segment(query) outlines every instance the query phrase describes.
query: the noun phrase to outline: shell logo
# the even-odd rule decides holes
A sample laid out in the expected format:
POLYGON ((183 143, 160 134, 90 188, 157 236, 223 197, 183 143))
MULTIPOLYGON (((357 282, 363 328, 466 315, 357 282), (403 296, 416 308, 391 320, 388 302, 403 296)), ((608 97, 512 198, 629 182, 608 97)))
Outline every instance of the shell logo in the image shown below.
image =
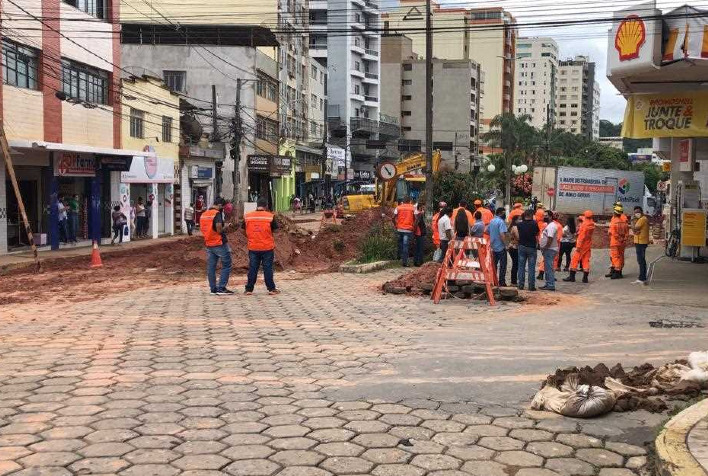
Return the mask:
POLYGON ((644 21, 636 15, 629 15, 619 25, 615 38, 615 48, 618 52, 620 61, 626 61, 638 58, 640 51, 646 40, 646 27, 644 21))

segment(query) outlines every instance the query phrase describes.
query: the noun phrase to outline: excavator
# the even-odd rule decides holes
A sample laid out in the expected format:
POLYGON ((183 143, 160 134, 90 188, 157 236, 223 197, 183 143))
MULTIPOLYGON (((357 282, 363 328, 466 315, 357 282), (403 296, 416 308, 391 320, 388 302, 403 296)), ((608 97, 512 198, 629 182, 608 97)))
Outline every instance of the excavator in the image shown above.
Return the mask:
MULTIPOLYGON (((422 172, 426 166, 426 155, 417 151, 405 157, 398 162, 383 161, 377 165, 377 178, 375 186, 370 189, 370 193, 347 194, 342 199, 343 212, 348 213, 354 213, 379 206, 395 206, 398 199, 407 196, 418 196, 425 187, 425 176, 422 172)), ((440 151, 436 150, 433 154, 433 173, 438 173, 442 157, 440 151)))

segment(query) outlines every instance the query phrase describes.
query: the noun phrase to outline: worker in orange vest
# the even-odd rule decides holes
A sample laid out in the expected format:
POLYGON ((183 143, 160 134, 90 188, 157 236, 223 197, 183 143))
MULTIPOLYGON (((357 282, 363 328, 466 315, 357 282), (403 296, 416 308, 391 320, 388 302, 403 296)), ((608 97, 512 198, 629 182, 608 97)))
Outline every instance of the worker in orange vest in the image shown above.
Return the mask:
POLYGON ((410 197, 406 196, 401 204, 397 206, 394 212, 393 221, 399 237, 398 241, 399 247, 399 253, 404 267, 408 267, 409 249, 409 243, 415 227, 415 219, 416 213, 415 208, 411 201, 410 197))
POLYGON ((205 241, 207 260, 207 276, 211 294, 216 295, 232 295, 234 292, 226 288, 229 278, 232 266, 231 250, 229 246, 226 231, 228 227, 225 223, 222 211, 226 201, 221 197, 217 197, 214 201, 214 205, 206 211, 202 212, 199 221, 201 231, 205 241), (216 266, 219 260, 221 260, 221 271, 219 281, 217 286, 216 279, 216 266))
POLYGON ((440 250, 440 236, 438 228, 438 221, 441 216, 442 212, 446 207, 447 205, 445 202, 441 201, 438 206, 438 211, 433 215, 432 220, 431 226, 432 230, 432 238, 433 244, 436 248, 433 260, 436 261, 442 257, 439 256, 440 250))
POLYGON ((582 282, 587 284, 590 270, 591 253, 592 247, 592 236, 595 229, 595 224, 592 210, 586 210, 583 215, 584 218, 578 232, 576 244, 576 248, 571 261, 571 266, 570 275, 562 281, 575 282, 576 274, 579 265, 581 265, 584 273, 582 282))
POLYGON ((513 205, 513 209, 510 212, 507 221, 510 225, 514 217, 518 216, 520 220, 523 213, 523 204, 518 202, 513 205))
MULTIPOLYGON (((485 226, 488 226, 494 217, 492 211, 485 207, 483 205, 482 201, 478 199, 474 203, 475 209, 475 213, 477 211, 481 212, 482 216, 482 220, 485 226)), ((474 222, 474 219, 470 224, 471 226, 474 222)))
POLYGON ((280 292, 276 287, 274 280, 274 254, 275 242, 273 233, 277 228, 277 224, 272 213, 268 209, 268 198, 260 198, 257 202, 257 210, 245 214, 243 226, 247 237, 247 244, 249 256, 249 265, 247 281, 245 288, 245 295, 252 295, 257 279, 259 269, 262 263, 265 284, 270 295, 276 295, 280 292))
POLYGON ((623 207, 620 201, 614 204, 613 212, 615 213, 611 219, 608 233, 610 238, 610 255, 611 263, 610 272, 604 276, 613 279, 619 279, 623 277, 622 272, 624 265, 624 254, 626 245, 626 241, 629 234, 629 225, 626 217, 623 212, 623 207))
POLYGON ((455 208, 452 213, 451 220, 453 227, 453 236, 457 235, 454 231, 454 224, 458 213, 462 210, 464 210, 467 216, 469 226, 471 227, 475 222, 473 214, 467 208, 468 203, 464 200, 460 200, 458 208, 455 208))
MULTIPOLYGON (((553 221, 557 227, 557 240, 560 251, 561 244, 563 236, 563 226, 560 220, 560 214, 557 212, 553 212, 553 221)), ((560 252, 557 253, 554 261, 554 265, 555 271, 560 272, 560 257, 561 259, 560 252)))

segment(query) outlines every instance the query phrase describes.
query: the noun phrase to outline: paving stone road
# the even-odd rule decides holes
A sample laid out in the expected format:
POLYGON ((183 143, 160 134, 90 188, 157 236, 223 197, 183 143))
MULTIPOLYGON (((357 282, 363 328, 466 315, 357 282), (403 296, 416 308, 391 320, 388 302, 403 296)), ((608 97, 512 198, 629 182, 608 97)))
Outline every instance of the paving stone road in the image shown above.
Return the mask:
MULTIPOLYGON (((460 333, 457 326, 479 318, 478 327, 489 332, 494 322, 504 323, 506 309, 517 323, 548 312, 538 308, 526 315, 519 305, 495 310, 453 302, 434 308, 428 301, 380 295, 375 286, 397 272, 388 271, 372 276, 322 275, 299 281, 281 281, 284 294, 224 297, 208 296, 201 285, 182 285, 156 291, 127 293, 97 301, 51 307, 38 305, 5 307, 0 314, 0 475, 35 476, 113 474, 124 476, 207 476, 225 474, 237 476, 317 476, 340 475, 410 476, 542 476, 565 475, 631 476, 641 474, 648 463, 645 448, 628 442, 633 431, 659 423, 663 417, 638 413, 587 421, 572 420, 545 413, 528 412, 520 405, 539 384, 527 381, 515 404, 479 403, 425 386, 425 397, 414 395, 413 384, 408 396, 367 395, 366 378, 402 381, 399 363, 433 350, 424 335, 442 330, 460 333), (348 392, 359 394, 354 398, 338 398, 348 392)), ((496 346, 502 349, 511 344, 505 330, 496 346)), ((492 364, 467 371, 495 373, 492 364)), ((552 360, 541 364, 550 372, 556 367, 552 360)))

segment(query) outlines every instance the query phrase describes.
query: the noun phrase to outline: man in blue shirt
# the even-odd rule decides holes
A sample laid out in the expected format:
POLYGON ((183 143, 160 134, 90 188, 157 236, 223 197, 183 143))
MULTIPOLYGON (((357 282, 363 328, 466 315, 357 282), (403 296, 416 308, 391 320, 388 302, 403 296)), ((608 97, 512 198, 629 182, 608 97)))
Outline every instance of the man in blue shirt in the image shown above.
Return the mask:
POLYGON ((495 270, 497 268, 499 286, 506 286, 507 250, 506 252, 507 232, 508 231, 505 219, 505 209, 501 207, 496 209, 496 215, 488 225, 487 230, 490 237, 490 243, 493 253, 495 270))

